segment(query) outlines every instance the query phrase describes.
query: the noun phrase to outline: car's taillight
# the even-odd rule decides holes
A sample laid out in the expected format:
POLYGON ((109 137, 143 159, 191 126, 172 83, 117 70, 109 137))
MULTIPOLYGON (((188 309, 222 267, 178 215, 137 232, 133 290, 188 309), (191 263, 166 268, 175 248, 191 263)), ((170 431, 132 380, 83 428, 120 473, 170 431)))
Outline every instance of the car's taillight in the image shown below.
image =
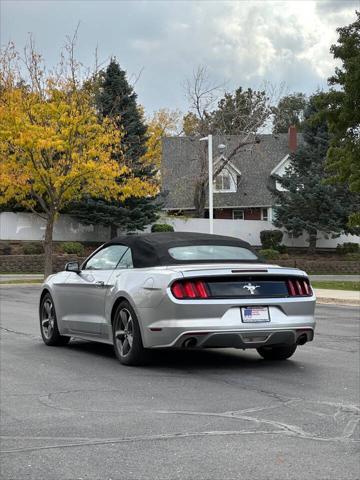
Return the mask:
POLYGON ((207 288, 205 282, 201 280, 183 280, 181 281, 175 281, 171 286, 171 291, 175 298, 180 299, 203 299, 209 297, 207 288))
POLYGON ((310 296, 312 295, 312 291, 309 283, 308 280, 304 279, 288 279, 287 281, 287 285, 289 296, 310 296))

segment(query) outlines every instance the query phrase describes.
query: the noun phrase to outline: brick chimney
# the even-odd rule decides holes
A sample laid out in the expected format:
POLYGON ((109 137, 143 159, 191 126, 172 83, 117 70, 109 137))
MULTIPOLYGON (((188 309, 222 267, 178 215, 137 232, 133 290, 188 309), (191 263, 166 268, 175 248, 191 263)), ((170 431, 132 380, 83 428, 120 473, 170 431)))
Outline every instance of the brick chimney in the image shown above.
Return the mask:
POLYGON ((289 126, 288 133, 288 141, 289 149, 290 153, 294 153, 296 151, 297 147, 297 133, 296 126, 292 126, 289 126))

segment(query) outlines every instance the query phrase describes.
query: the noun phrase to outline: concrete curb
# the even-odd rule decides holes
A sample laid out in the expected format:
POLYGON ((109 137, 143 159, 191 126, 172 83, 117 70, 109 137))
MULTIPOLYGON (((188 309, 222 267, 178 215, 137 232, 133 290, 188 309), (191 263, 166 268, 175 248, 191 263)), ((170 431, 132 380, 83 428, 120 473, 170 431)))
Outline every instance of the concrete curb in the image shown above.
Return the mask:
POLYGON ((317 298, 316 303, 317 304, 332 304, 352 306, 360 306, 360 301, 355 300, 351 300, 336 298, 327 298, 323 297, 325 298, 317 298))

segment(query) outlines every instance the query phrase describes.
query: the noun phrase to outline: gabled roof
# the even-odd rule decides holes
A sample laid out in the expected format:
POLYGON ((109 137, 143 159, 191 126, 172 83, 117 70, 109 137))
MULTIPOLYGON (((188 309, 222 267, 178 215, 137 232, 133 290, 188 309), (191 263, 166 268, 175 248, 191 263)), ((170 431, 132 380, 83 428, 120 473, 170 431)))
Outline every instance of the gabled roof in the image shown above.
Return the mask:
MULTIPOLYGON (((241 175, 241 171, 230 161, 229 160, 226 164, 225 168, 232 170, 238 175, 241 175)), ((226 157, 223 155, 222 154, 219 158, 214 161, 214 170, 216 170, 218 164, 222 161, 226 161, 226 157)))
MULTIPOLYGON (((287 134, 266 135, 259 135, 260 143, 244 147, 231 160, 232 164, 241 174, 237 192, 225 193, 214 193, 214 208, 234 207, 272 206, 273 198, 268 186, 274 186, 274 181, 271 177, 272 172, 289 153, 287 134)), ((207 173, 207 159, 204 143, 199 141, 200 137, 164 137, 162 144, 162 190, 165 195, 165 209, 194 209, 193 199, 196 180, 200 173, 202 163, 207 173)), ((217 153, 217 145, 224 143, 227 147, 224 156, 228 155, 238 144, 239 136, 213 136, 214 157, 217 153)), ((301 135, 298 135, 298 144, 301 144, 301 135)))
POLYGON ((289 160, 290 154, 287 154, 279 163, 279 164, 275 166, 271 172, 271 175, 278 174, 278 173, 281 169, 289 160))

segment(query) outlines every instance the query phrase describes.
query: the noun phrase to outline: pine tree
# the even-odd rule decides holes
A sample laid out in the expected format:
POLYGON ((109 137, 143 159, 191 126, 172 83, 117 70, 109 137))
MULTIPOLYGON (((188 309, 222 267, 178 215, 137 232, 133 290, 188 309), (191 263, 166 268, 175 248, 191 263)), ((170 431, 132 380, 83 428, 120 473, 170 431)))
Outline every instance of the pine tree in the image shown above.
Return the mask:
MULTIPOLYGON (((126 164, 131 170, 130 174, 143 180, 151 180, 156 174, 155 166, 143 160, 143 156, 146 154, 147 128, 140 109, 137 103, 137 96, 133 88, 127 81, 126 72, 122 70, 115 59, 111 59, 110 63, 105 71, 101 71, 94 81, 95 103, 100 117, 111 118, 122 132, 121 145, 126 164)), ((86 224, 99 224, 110 227, 110 236, 114 237, 118 228, 123 231, 142 230, 149 224, 154 222, 158 217, 157 213, 161 207, 160 201, 153 197, 135 198, 131 197, 121 203, 109 202, 103 199, 89 197, 85 201, 73 203, 66 213, 70 214, 86 224)))
POLYGON ((303 129, 304 143, 292 157, 290 166, 283 177, 275 176, 275 178, 284 190, 274 190, 276 201, 274 224, 278 227, 283 227, 295 236, 299 236, 305 231, 309 237, 309 253, 313 253, 316 248, 316 242, 319 231, 331 235, 337 235, 343 233, 352 233, 347 224, 348 215, 359 203, 359 198, 350 192, 347 186, 330 184, 326 182, 328 175, 325 170, 326 156, 329 145, 330 137, 326 121, 321 116, 317 115, 323 101, 322 94, 316 94, 310 98, 308 106, 305 112, 305 118, 303 129))
MULTIPOLYGON (((332 45, 330 50, 336 60, 341 60, 341 66, 336 67, 334 75, 328 79, 329 84, 335 86, 327 93, 325 108, 332 137, 328 154, 328 169, 332 174, 334 182, 347 183, 352 191, 360 193, 360 71, 360 11, 356 11, 356 20, 352 24, 337 29, 339 36, 337 44, 332 45)), ((350 224, 360 226, 360 211, 354 211, 350 216, 350 224)))

